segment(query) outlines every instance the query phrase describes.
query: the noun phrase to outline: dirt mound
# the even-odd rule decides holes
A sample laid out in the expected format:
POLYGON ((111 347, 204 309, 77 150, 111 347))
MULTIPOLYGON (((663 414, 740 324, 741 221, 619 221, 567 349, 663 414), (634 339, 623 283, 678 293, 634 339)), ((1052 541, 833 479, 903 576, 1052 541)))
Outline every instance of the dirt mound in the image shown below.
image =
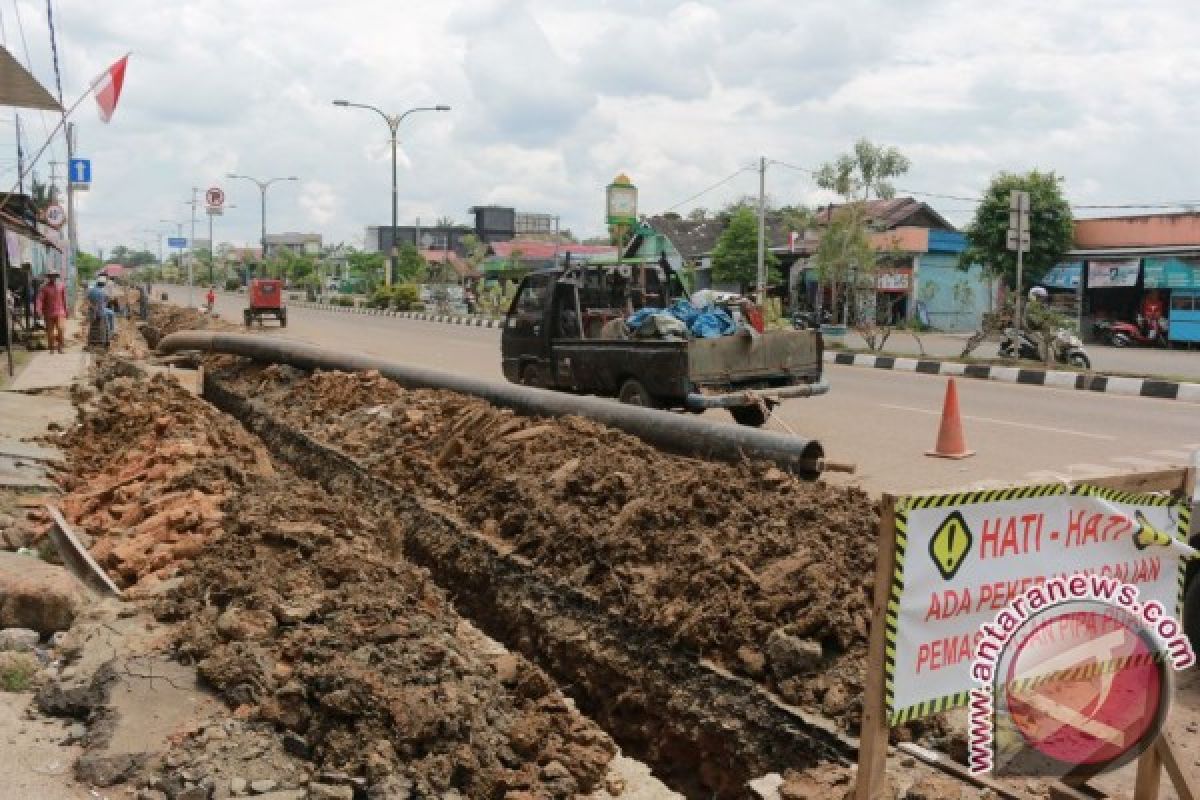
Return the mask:
POLYGON ((581 418, 542 420, 518 417, 478 400, 447 392, 405 390, 375 373, 304 375, 288 368, 247 366, 233 374, 234 386, 266 403, 287 420, 347 452, 396 485, 443 506, 563 580, 593 592, 624 616, 667 632, 680 643, 778 690, 786 699, 855 727, 860 716, 878 511, 863 492, 802 481, 765 464, 726 465, 667 455, 628 435, 581 418))
POLYGON ((61 504, 65 516, 91 543, 92 556, 123 586, 143 584, 142 589, 175 575, 221 533, 225 502, 249 480, 273 474, 270 456, 257 440, 204 403, 192 398, 170 379, 160 375, 149 381, 120 376, 107 382, 105 389, 81 408, 80 424, 59 441, 68 453, 68 470, 62 481, 66 494, 61 504))
POLYGON ((405 562, 389 537, 398 523, 369 497, 335 495, 271 463, 258 442, 233 421, 162 377, 149 380, 115 379, 81 409, 81 426, 64 439, 69 455, 64 505, 69 517, 94 538, 92 553, 127 583, 143 586, 171 574, 182 574, 181 584, 155 602, 160 620, 180 623, 175 648, 235 709, 238 717, 272 723, 288 752, 310 759, 317 769, 360 776, 384 796, 435 796, 453 789, 469 797, 569 797, 601 784, 615 748, 600 728, 575 713, 544 673, 523 659, 490 646, 458 616, 427 574, 405 562))
POLYGON ((158 342, 167 335, 184 330, 237 330, 236 326, 218 317, 208 315, 194 308, 183 307, 162 303, 155 303, 150 306, 149 319, 143 327, 142 332, 147 342, 151 348, 157 347, 158 342))

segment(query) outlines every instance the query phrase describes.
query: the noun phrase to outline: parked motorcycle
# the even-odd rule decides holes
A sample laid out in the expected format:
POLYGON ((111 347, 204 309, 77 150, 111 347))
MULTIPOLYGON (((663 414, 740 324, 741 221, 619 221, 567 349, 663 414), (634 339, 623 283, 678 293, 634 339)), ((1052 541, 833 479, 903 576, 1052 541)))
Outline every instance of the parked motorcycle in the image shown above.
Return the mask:
MULTIPOLYGON (((1049 344, 1055 361, 1061 363, 1084 369, 1091 369, 1090 359, 1079 337, 1067 329, 1058 329, 1049 344)), ((1011 358, 1015 355, 1019 358, 1039 361, 1043 360, 1040 344, 1025 330, 1021 330, 1019 348, 1015 340, 1016 330, 1009 328, 1005 332, 999 347, 1000 357, 1011 358)))
POLYGON ((1152 325, 1139 314, 1137 323, 1103 320, 1096 321, 1093 326, 1094 333, 1100 340, 1117 347, 1142 346, 1168 346, 1168 331, 1166 318, 1161 317, 1152 325))
POLYGON ((822 325, 831 323, 832 319, 832 315, 826 308, 812 311, 796 311, 791 314, 791 321, 794 329, 801 330, 819 330, 822 325))

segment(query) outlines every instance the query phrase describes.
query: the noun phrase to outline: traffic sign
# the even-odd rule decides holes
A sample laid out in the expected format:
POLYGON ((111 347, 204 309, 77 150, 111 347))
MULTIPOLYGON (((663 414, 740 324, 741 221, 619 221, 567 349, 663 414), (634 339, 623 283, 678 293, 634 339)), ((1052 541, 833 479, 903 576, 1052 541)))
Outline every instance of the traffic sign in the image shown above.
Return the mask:
POLYGON ((90 159, 80 158, 71 158, 69 164, 69 179, 72 184, 90 184, 92 179, 91 174, 91 163, 90 159))
POLYGON ((184 249, 187 245, 187 239, 184 237, 168 237, 167 242, 169 247, 173 248, 184 249))
POLYGON ((218 187, 211 187, 206 192, 205 197, 207 206, 211 207, 219 208, 224 205, 225 197, 223 190, 218 187))
POLYGON ((1030 209, 1030 195, 1028 191, 1014 190, 1010 190, 1010 211, 1019 211, 1028 213, 1030 209))
MULTIPOLYGON (((1007 231, 1006 244, 1006 249, 1015 251, 1018 251, 1018 237, 1016 229, 1010 229, 1007 231)), ((1029 252, 1031 243, 1030 235, 1028 230, 1022 230, 1019 239, 1020 246, 1019 248, 1020 252, 1029 252)))
POLYGON ((47 224, 55 228, 59 228, 66 222, 66 215, 61 205, 53 204, 45 208, 44 217, 47 224))

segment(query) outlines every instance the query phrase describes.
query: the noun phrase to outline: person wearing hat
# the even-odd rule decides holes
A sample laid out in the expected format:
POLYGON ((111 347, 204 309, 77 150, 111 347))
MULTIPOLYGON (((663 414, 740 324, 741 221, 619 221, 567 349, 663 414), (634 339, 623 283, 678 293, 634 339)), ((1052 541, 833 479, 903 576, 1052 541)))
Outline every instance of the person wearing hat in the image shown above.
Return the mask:
POLYGON ((85 297, 89 310, 88 320, 95 322, 104 319, 109 338, 115 334, 115 315, 109 304, 108 282, 106 276, 100 275, 96 279, 93 285, 87 292, 85 297))
POLYGON ((57 270, 52 268, 46 274, 46 281, 39 290, 35 300, 35 311, 44 321, 46 327, 48 349, 63 354, 65 343, 65 321, 68 315, 66 289, 57 270))

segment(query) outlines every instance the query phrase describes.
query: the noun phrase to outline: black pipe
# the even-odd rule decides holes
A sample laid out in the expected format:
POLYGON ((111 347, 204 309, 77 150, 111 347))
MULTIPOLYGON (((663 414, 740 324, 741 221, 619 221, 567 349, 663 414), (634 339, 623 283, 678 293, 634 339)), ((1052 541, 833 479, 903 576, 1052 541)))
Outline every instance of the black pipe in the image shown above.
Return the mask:
POLYGON ((621 404, 606 399, 483 380, 351 353, 338 352, 293 340, 253 335, 181 330, 160 340, 157 350, 164 354, 187 350, 221 353, 249 358, 259 362, 287 364, 302 370, 351 371, 375 370, 405 388, 443 389, 476 396, 525 416, 583 416, 632 434, 656 447, 679 454, 724 461, 748 459, 771 461, 782 469, 809 477, 818 476, 824 467, 824 452, 820 442, 739 425, 720 424, 688 415, 621 404))

